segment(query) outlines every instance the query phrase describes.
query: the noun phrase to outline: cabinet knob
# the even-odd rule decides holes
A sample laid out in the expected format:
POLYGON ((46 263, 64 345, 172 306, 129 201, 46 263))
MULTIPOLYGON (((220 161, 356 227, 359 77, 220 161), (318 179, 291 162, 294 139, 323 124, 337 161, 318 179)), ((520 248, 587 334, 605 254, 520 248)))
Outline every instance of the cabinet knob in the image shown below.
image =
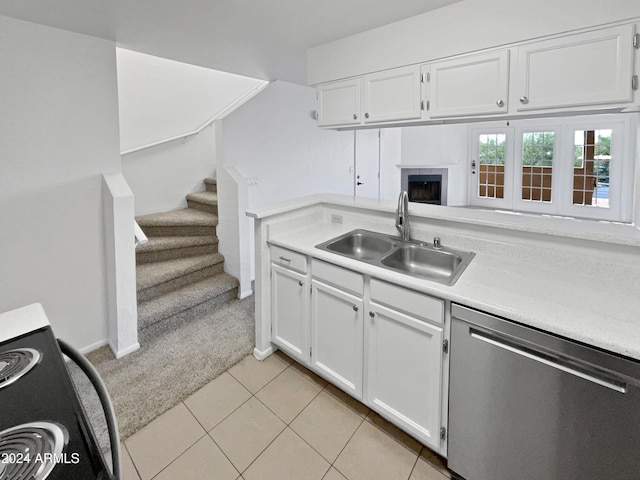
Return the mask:
POLYGON ((523 96, 519 98, 520 103, 525 104, 526 104, 530 101, 529 100, 526 96, 523 96))
POLYGON ((358 306, 354 305, 353 308, 353 309, 356 313, 358 310, 358 306))
POLYGON ((375 317, 375 313, 372 311, 370 311, 369 314, 370 317, 373 318, 375 317))
POLYGON ((357 114, 353 114, 353 119, 356 120, 358 119, 358 115, 357 114))
POLYGON ((299 281, 298 284, 299 282, 299 286, 303 286, 303 281, 299 281))
POLYGON ((369 114, 367 113, 365 113, 365 118, 369 119, 367 118, 369 118, 369 114))
POLYGON ((496 103, 497 106, 501 108, 504 107, 505 104, 503 100, 498 100, 496 103))

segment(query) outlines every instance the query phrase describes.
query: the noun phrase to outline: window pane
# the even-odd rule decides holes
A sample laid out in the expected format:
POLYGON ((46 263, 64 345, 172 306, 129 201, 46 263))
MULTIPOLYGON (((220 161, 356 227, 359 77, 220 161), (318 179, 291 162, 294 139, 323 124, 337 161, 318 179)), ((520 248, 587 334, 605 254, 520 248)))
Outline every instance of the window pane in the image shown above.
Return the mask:
POLYGON ((506 134, 483 134, 478 136, 479 146, 479 170, 477 196, 484 198, 503 198, 504 194, 504 166, 506 134))
POLYGON ((554 140, 554 132, 524 132, 522 140, 522 200, 551 203, 553 166, 554 140))
POLYGON ((574 141, 575 151, 573 181, 573 205, 586 205, 601 208, 609 208, 609 173, 611 158, 611 130, 606 128, 601 130, 575 130, 574 141))

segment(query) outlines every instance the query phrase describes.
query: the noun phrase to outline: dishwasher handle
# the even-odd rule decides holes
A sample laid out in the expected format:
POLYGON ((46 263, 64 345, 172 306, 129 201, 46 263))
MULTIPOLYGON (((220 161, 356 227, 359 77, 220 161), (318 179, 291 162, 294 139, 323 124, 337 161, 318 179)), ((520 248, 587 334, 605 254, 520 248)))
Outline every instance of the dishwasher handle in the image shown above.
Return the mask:
POLYGON ((627 392, 627 382, 612 377, 592 366, 575 360, 550 353, 546 353, 535 349, 525 343, 521 343, 511 338, 507 339, 498 335, 494 335, 480 331, 474 328, 470 328, 469 333, 472 338, 503 349, 526 358, 578 377, 618 392, 623 394, 627 392))

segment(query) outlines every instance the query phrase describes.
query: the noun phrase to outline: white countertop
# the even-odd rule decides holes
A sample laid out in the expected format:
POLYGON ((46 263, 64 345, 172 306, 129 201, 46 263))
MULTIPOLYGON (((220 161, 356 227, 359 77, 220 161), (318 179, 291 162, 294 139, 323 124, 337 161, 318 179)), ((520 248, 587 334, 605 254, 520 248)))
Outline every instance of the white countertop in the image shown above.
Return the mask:
MULTIPOLYGON (((292 249, 307 255, 435 296, 472 307, 568 338, 639 360, 640 354, 640 262, 636 261, 626 265, 618 260, 605 271, 600 278, 587 268, 579 268, 578 262, 590 262, 588 258, 559 261, 557 252, 546 262, 544 246, 535 258, 479 252, 454 286, 445 286, 432 281, 418 279, 315 248, 316 245, 354 229, 353 225, 348 226, 321 222, 285 233, 276 234, 269 239, 269 243, 292 249)), ((270 212, 287 211, 275 206, 270 212)), ((318 202, 303 201, 308 207, 318 202)), ((256 218, 261 218, 259 212, 255 212, 256 218)))
MULTIPOLYGON (((500 228, 524 232, 528 232, 631 246, 640 246, 640 227, 630 224, 521 213, 509 211, 497 211, 473 208, 455 207, 410 203, 409 210, 411 215, 452 222, 500 228)), ((397 202, 386 200, 364 199, 351 196, 331 194, 316 194, 259 208, 249 209, 245 214, 256 219, 262 219, 316 205, 323 205, 373 210, 379 212, 395 212, 397 202)))
POLYGON ((41 304, 35 303, 0 314, 0 342, 3 342, 46 326, 50 325, 48 318, 41 304))

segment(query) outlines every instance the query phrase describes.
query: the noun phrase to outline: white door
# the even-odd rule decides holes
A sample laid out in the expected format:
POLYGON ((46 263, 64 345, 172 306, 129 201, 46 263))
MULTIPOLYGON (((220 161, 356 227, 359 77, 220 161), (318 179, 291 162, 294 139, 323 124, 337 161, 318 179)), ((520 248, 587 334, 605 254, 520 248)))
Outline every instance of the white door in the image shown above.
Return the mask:
POLYGON ((320 374, 356 398, 362 400, 363 362, 363 300, 336 288, 330 286, 312 279, 311 319, 312 327, 312 341, 311 360, 312 366, 320 374))
POLYGON ((455 59, 438 62, 425 66, 427 77, 427 85, 429 104, 428 114, 431 118, 472 115, 508 113, 508 94, 509 50, 502 50, 483 54, 470 55, 455 59))
POLYGON ((308 287, 306 276, 272 264, 272 341, 284 351, 303 364, 309 364, 309 354, 308 287))
POLYGON ((420 70, 419 66, 410 66, 364 75, 364 123, 370 123, 386 121, 395 121, 415 119, 421 118, 421 95, 420 70))
POLYGON ((354 163, 355 167, 354 174, 354 195, 358 197, 373 198, 379 198, 380 174, 380 129, 365 129, 354 131, 354 163))
POLYGON ((366 400, 367 404, 385 416, 389 417, 429 446, 436 450, 440 449, 441 388, 443 356, 442 348, 443 332, 441 328, 396 311, 371 303, 369 312, 366 318, 367 358, 366 400))
POLYGON ((317 86, 318 113, 318 126, 354 125, 361 122, 360 116, 361 106, 361 92, 362 78, 340 81, 317 86))
POLYGON ((518 77, 516 85, 517 109, 521 111, 626 102, 632 101, 633 33, 633 25, 627 25, 618 27, 532 43, 518 48, 518 77))
POLYGON ((470 137, 471 144, 470 177, 470 205, 499 209, 513 209, 513 178, 514 174, 512 145, 513 139, 513 128, 480 128, 471 130, 470 137))

